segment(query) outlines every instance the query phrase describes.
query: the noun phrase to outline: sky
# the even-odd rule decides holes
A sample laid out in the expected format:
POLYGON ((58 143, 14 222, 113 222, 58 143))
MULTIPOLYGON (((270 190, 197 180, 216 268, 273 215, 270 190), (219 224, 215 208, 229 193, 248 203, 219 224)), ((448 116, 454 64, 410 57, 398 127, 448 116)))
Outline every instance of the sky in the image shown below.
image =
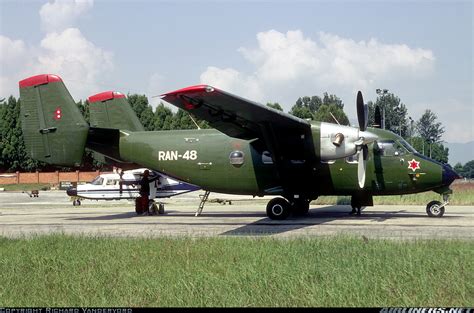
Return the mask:
POLYGON ((96 0, 14 1, 0 0, 0 99, 13 95, 18 98, 18 81, 33 75, 48 73, 60 75, 76 101, 106 90, 145 94, 155 106, 160 100, 155 96, 194 84, 208 84, 260 103, 279 102, 287 112, 299 97, 321 95, 325 92, 335 94, 342 99, 350 120, 356 121, 355 102, 357 89, 363 92, 365 101, 375 101, 377 88, 386 89, 398 96, 407 107, 410 116, 417 121, 426 109, 433 110, 445 128, 444 141, 462 143, 474 140, 473 21, 473 1, 183 1, 104 1, 96 0))

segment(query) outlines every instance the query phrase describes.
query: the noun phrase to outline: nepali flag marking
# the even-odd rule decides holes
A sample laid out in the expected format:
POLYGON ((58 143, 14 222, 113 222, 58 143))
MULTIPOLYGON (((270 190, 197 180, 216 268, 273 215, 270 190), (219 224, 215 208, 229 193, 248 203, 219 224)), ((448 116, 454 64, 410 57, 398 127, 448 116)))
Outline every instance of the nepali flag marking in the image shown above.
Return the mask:
POLYGON ((57 120, 61 119, 62 115, 61 109, 59 107, 55 110, 54 115, 54 119, 57 120))

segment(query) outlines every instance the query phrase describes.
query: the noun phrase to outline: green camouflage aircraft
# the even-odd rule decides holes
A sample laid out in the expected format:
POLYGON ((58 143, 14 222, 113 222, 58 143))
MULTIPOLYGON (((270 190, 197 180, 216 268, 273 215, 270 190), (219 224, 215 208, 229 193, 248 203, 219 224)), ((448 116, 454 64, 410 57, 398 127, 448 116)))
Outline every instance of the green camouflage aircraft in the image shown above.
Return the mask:
POLYGON ((130 107, 124 95, 116 92, 105 92, 90 98, 91 126, 85 121, 60 77, 46 73, 19 81, 22 124, 26 149, 31 157, 51 164, 73 166, 80 164, 86 147, 104 155, 117 162, 129 162, 158 171, 182 181, 197 185, 207 191, 254 196, 276 195, 267 205, 266 212, 270 219, 284 219, 291 215, 304 215, 309 211, 309 202, 323 195, 351 195, 352 213, 360 213, 361 207, 373 205, 373 195, 401 195, 432 190, 443 195, 444 202, 432 201, 426 207, 427 215, 439 217, 443 215, 451 193, 449 186, 458 176, 451 168, 421 155, 402 138, 389 131, 377 128, 367 128, 367 108, 359 91, 357 96, 358 128, 322 122, 310 122, 239 97, 207 85, 198 85, 163 94, 162 99, 208 122, 214 129, 159 131, 145 131, 130 107))

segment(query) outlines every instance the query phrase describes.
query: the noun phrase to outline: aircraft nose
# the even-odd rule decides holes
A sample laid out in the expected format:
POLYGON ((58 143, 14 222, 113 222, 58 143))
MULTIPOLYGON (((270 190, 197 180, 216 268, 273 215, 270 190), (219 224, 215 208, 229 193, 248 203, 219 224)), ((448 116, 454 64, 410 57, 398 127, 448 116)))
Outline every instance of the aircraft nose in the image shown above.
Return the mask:
POLYGON ((68 196, 77 196, 77 189, 73 187, 69 188, 68 187, 67 192, 66 190, 68 196))
POLYGON ((451 167, 450 165, 446 164, 443 165, 442 176, 442 183, 444 186, 448 186, 456 179, 461 178, 451 167))

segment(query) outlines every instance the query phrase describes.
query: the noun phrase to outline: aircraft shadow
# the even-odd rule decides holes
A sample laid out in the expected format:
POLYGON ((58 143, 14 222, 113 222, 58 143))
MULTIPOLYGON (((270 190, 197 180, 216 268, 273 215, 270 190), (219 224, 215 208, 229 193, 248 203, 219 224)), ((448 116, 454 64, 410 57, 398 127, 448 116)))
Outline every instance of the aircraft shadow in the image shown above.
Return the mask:
MULTIPOLYGON (((236 220, 232 222, 219 220, 215 222, 195 217, 193 213, 171 210, 167 210, 164 215, 150 216, 150 218, 164 219, 176 217, 191 219, 189 222, 184 221, 174 222, 167 222, 166 225, 201 225, 204 227, 207 225, 213 225, 242 226, 219 234, 226 236, 268 236, 296 230, 311 226, 321 225, 327 223, 338 220, 352 220, 355 222, 348 224, 345 221, 345 226, 363 226, 357 221, 366 220, 370 220, 374 222, 383 222, 390 219, 397 218, 411 218, 426 219, 427 215, 420 213, 410 213, 405 210, 377 212, 371 212, 369 207, 364 214, 364 208, 361 216, 353 215, 349 215, 351 208, 347 205, 332 205, 318 208, 311 208, 307 216, 291 216, 287 219, 281 221, 269 219, 264 212, 214 212, 204 211, 201 216, 205 218, 224 218, 261 217, 261 219, 249 224, 242 225, 242 221, 236 220)), ((133 211, 124 213, 100 216, 80 217, 69 218, 69 220, 95 221, 109 221, 139 218, 143 217, 138 215, 133 211)), ((458 216, 444 216, 443 219, 450 218, 458 218, 458 216)))
MULTIPOLYGON (((362 208, 362 215, 348 215, 352 208, 347 205, 334 205, 320 208, 316 208, 310 209, 308 215, 292 217, 282 221, 278 221, 272 220, 266 217, 260 220, 244 226, 223 233, 220 235, 233 236, 261 236, 272 235, 300 229, 310 226, 321 225, 332 221, 344 219, 345 220, 354 220, 354 223, 344 225, 349 226, 363 226, 356 221, 369 220, 376 222, 383 222, 390 219, 397 218, 415 218, 424 219, 429 218, 424 214, 417 214, 408 212, 404 210, 385 212, 370 212, 370 207, 365 214, 362 208)), ((443 219, 450 218, 458 218, 458 216, 444 216, 443 219)))

